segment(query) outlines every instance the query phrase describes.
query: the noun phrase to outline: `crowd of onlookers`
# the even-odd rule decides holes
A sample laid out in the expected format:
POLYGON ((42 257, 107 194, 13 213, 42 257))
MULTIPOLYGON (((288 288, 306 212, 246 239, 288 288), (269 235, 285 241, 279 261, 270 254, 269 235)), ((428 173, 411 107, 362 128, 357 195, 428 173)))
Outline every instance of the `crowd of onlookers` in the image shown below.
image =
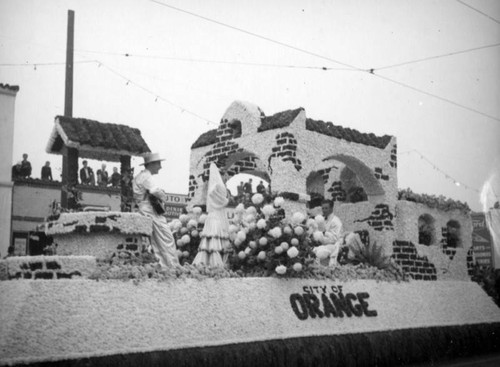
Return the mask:
MULTIPOLYGON (((106 164, 102 164, 95 174, 92 168, 88 166, 88 162, 85 160, 82 162, 83 166, 79 171, 80 183, 83 185, 97 185, 103 187, 120 187, 122 183, 122 176, 118 171, 118 167, 113 167, 113 171, 110 176, 106 169, 106 164)), ((32 178, 32 168, 31 164, 28 160, 28 155, 23 153, 23 159, 15 164, 12 168, 12 179, 21 178, 27 179, 28 178, 32 178)), ((53 181, 52 171, 48 160, 41 169, 41 180, 46 181, 53 181)))
POLYGON ((252 204, 252 198, 253 194, 258 193, 262 194, 264 197, 264 199, 271 195, 270 190, 270 185, 268 190, 261 179, 260 183, 256 187, 256 191, 254 191, 253 186, 253 179, 251 178, 246 182, 241 181, 237 187, 237 191, 236 195, 232 195, 232 204, 238 204, 242 203, 246 206, 252 204))

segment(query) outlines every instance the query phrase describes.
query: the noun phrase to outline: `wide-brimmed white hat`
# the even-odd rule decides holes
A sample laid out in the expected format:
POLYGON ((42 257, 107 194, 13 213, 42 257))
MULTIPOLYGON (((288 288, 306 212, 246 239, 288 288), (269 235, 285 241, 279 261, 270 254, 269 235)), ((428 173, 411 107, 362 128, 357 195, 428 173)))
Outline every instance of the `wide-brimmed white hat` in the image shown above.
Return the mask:
POLYGON ((165 159, 161 158, 159 153, 149 153, 143 156, 145 162, 139 165, 146 165, 146 164, 158 161, 165 161, 165 159))

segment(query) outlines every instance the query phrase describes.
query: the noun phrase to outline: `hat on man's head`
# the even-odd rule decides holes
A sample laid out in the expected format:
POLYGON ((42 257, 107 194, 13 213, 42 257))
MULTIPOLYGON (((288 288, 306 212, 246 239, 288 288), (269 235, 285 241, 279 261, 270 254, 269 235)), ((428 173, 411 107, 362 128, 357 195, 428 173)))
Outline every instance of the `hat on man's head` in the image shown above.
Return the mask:
POLYGON ((164 161, 166 159, 161 158, 159 153, 149 153, 143 156, 145 162, 139 165, 145 165, 154 162, 160 161, 164 161))

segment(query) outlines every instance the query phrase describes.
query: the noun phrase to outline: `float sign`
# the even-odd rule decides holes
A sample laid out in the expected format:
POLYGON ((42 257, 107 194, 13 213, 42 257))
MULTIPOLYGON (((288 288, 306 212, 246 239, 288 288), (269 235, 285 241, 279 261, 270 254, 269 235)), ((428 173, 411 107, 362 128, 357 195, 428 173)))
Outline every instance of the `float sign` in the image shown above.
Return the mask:
POLYGON ((473 228, 472 237, 472 241, 475 261, 481 266, 484 267, 492 266, 492 246, 490 233, 487 225, 484 213, 471 213, 473 228))

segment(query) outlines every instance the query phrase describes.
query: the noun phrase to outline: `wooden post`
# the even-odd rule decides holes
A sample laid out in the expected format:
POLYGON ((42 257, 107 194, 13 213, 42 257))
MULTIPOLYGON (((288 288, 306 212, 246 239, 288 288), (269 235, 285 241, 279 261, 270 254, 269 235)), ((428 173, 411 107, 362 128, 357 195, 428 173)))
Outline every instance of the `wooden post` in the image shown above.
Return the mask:
POLYGON ((78 150, 75 148, 63 147, 63 156, 62 179, 62 184, 67 190, 61 189, 61 207, 68 209, 68 194, 67 189, 74 186, 78 184, 78 150))
POLYGON ((131 167, 131 156, 125 156, 121 155, 120 158, 120 172, 122 177, 121 184, 121 211, 131 211, 132 207, 131 206, 132 203, 129 201, 133 199, 132 187, 132 183, 133 175, 130 171, 131 167))
POLYGON ((68 117, 72 117, 73 97, 73 70, 74 64, 73 60, 74 52, 74 10, 68 10, 67 40, 66 61, 65 93, 65 97, 64 116, 68 117))
MULTIPOLYGON (((65 95, 64 116, 68 117, 72 117, 73 91, 73 63, 74 41, 74 10, 68 10, 67 39, 66 62, 65 95)), ((78 181, 78 153, 77 149, 64 147, 63 152, 62 186, 67 190, 61 189, 61 207, 67 209, 68 207, 68 195, 67 188, 76 185, 78 181)))

